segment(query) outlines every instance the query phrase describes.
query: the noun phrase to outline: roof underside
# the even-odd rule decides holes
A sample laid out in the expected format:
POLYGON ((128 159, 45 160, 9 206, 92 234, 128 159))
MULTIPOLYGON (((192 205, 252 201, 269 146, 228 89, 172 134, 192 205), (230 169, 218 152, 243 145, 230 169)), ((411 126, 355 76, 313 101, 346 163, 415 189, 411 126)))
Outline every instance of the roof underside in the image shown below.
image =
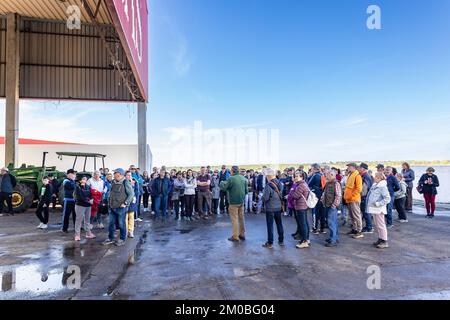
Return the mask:
MULTIPOLYGON (((86 10, 83 9, 82 0, 0 0, 0 15, 4 15, 10 13, 16 13, 22 16, 40 19, 44 19, 64 21, 68 19, 69 15, 67 12, 68 7, 74 5, 78 6, 80 8, 81 16, 81 21, 85 23, 89 23, 91 22, 86 10)), ((105 24, 112 24, 105 1, 99 0, 87 0, 91 8, 97 8, 97 4, 101 2, 98 12, 98 22, 105 24)))

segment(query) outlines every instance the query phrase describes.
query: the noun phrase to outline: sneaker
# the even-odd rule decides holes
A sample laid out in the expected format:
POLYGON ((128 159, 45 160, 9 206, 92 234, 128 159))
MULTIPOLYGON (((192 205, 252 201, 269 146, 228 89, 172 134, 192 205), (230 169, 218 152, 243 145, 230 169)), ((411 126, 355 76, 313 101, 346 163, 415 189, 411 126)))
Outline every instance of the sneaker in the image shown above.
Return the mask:
POLYGON ((382 249, 389 248, 389 246, 387 242, 388 241, 381 240, 381 242, 376 246, 378 249, 382 249))
POLYGON ((89 239, 93 239, 97 237, 90 231, 88 233, 87 231, 86 238, 89 239))
POLYGON ((130 231, 128 235, 129 238, 134 238, 134 232, 132 232, 130 231))
POLYGON ((80 235, 75 235, 74 240, 75 241, 80 241, 81 239, 80 240, 80 235))
POLYGON ((284 216, 287 217, 288 215, 288 213, 284 213, 284 216))
POLYGON ((125 241, 121 239, 120 239, 116 241, 115 244, 115 245, 119 247, 125 245, 125 241))
POLYGON ((406 223, 410 222, 406 219, 402 219, 398 220, 400 223, 406 223))
POLYGON ((42 230, 47 229, 48 229, 48 225, 46 224, 42 224, 41 228, 39 229, 44 229, 42 230))
POLYGON ((322 229, 321 228, 320 233, 325 234, 328 232, 324 229, 322 229))
POLYGON ((301 249, 305 248, 309 248, 309 243, 307 241, 303 241, 305 242, 302 242, 296 245, 296 248, 301 249))
POLYGON ((377 241, 373 243, 373 246, 378 246, 382 240, 380 239, 377 240, 377 241))
POLYGON ((136 220, 138 222, 142 222, 143 220, 143 218, 142 220, 139 216, 136 220))
POLYGON ((313 234, 318 235, 319 234, 319 230, 317 229, 313 229, 312 232, 313 234))
POLYGON ((101 243, 104 245, 109 245, 114 243, 114 240, 112 240, 108 238, 108 239, 105 240, 101 243))
POLYGON ((372 234, 374 233, 374 229, 363 228, 362 231, 362 233, 368 234, 372 234))
POLYGON ((43 223, 41 223, 35 228, 40 229, 41 229, 41 228, 43 225, 43 223))
POLYGON ((352 235, 357 234, 357 231, 353 229, 345 234, 350 235, 352 235))
POLYGON ((324 245, 327 247, 337 247, 337 243, 328 242, 324 245))
POLYGON ((387 229, 389 229, 393 228, 394 225, 392 224, 388 225, 387 224, 387 229))
POLYGON ((247 240, 246 239, 245 236, 239 236, 239 239, 243 241, 247 240))
POLYGON ((99 223, 97 227, 100 229, 104 229, 105 228, 103 224, 101 222, 100 225, 99 223))
POLYGON ((364 238, 364 235, 360 232, 357 233, 353 235, 352 236, 353 239, 359 239, 364 238))
POLYGON ((285 246, 284 242, 278 242, 278 245, 284 247, 285 246))
POLYGON ((261 246, 265 248, 272 249, 273 247, 273 245, 267 242, 261 246))
POLYGON ((301 236, 299 235, 295 235, 294 238, 294 240, 298 240, 297 241, 301 240, 301 236))
POLYGON ((228 238, 228 241, 233 242, 239 242, 239 239, 236 239, 232 237, 228 238))

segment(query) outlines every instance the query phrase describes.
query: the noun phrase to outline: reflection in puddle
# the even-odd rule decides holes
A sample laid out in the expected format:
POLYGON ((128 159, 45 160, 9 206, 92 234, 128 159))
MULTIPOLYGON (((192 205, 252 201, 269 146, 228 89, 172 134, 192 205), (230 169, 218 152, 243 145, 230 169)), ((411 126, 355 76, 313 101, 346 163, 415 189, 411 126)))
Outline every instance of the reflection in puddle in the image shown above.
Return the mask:
POLYGON ((21 266, 12 270, 8 270, 0 273, 0 291, 5 292, 9 291, 16 292, 30 292, 35 293, 48 292, 55 292, 64 289, 68 278, 71 275, 67 273, 67 269, 60 268, 48 270, 39 265, 33 264, 35 265, 21 266))

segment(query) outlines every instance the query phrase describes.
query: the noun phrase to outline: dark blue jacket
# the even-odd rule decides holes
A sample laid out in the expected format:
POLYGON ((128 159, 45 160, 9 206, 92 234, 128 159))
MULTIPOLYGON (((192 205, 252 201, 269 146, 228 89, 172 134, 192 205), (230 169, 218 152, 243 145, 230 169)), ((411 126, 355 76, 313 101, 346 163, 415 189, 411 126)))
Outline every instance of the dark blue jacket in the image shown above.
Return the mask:
POLYGON ((224 174, 223 172, 222 174, 222 171, 219 171, 219 180, 220 182, 228 180, 230 176, 230 173, 227 169, 224 174))
POLYGON ((50 183, 45 186, 42 186, 43 190, 44 188, 45 190, 43 194, 41 194, 42 190, 40 192, 39 196, 39 200, 41 203, 45 203, 48 206, 50 203, 52 199, 53 192, 53 188, 51 184, 50 183))
POLYGON ((66 201, 73 202, 74 200, 74 193, 76 184, 74 180, 66 179, 63 181, 64 199, 66 201))
POLYGON ((164 196, 168 196, 171 186, 170 179, 166 177, 162 179, 158 176, 159 177, 155 178, 152 184, 152 195, 155 196, 159 196, 163 195, 164 196))
POLYGON ((134 194, 136 198, 135 202, 134 203, 132 202, 129 207, 128 210, 128 212, 137 212, 138 208, 138 201, 140 194, 140 187, 138 183, 136 182, 133 188, 134 188, 134 194))
POLYGON ((323 193, 321 180, 322 174, 318 172, 311 176, 308 181, 308 186, 313 193, 320 199, 323 193))
POLYGON ((387 178, 387 186, 391 197, 392 199, 396 191, 398 191, 401 189, 400 184, 397 178, 393 175, 389 175, 387 178))
POLYGON ((86 207, 90 207, 91 205, 89 201, 92 199, 91 189, 89 185, 82 186, 79 184, 77 184, 75 190, 75 204, 79 206, 86 207))
MULTIPOLYGON (((259 174, 256 179, 256 189, 258 192, 262 192, 264 190, 263 181, 265 180, 262 180, 267 178, 262 174, 259 174)), ((267 185, 267 180, 266 183, 267 185)))

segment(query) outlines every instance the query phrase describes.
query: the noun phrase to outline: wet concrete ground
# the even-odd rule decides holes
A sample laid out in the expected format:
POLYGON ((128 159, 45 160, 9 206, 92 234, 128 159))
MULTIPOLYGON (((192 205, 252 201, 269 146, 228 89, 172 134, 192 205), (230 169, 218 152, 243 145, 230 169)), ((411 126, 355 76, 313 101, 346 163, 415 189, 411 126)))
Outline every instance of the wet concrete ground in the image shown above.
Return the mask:
POLYGON ((348 229, 342 227, 340 245, 336 248, 327 248, 322 245, 327 235, 311 235, 312 248, 300 250, 295 248, 296 243, 289 235, 295 231, 294 218, 284 217, 286 247, 280 247, 275 244, 272 250, 260 247, 266 240, 265 216, 247 215, 247 241, 236 244, 226 240, 230 235, 231 226, 228 216, 217 217, 208 221, 184 222, 155 222, 147 216, 137 229, 135 239, 128 241, 124 247, 105 247, 100 244, 106 237, 106 231, 97 231, 98 239, 74 243, 71 235, 61 233, 57 224, 60 219, 59 211, 51 215, 52 226, 46 231, 36 230, 37 220, 32 212, 11 217, 0 217, 0 299, 450 299, 450 211, 440 211, 434 220, 424 219, 423 208, 417 207, 408 224, 397 224, 390 231, 390 248, 386 250, 375 249, 370 244, 377 239, 375 234, 367 235, 363 240, 354 240, 344 234, 348 229), (67 266, 78 265, 81 270, 81 290, 66 288, 67 266), (367 289, 367 268, 373 265, 379 266, 381 271, 381 290, 371 290, 367 289))

